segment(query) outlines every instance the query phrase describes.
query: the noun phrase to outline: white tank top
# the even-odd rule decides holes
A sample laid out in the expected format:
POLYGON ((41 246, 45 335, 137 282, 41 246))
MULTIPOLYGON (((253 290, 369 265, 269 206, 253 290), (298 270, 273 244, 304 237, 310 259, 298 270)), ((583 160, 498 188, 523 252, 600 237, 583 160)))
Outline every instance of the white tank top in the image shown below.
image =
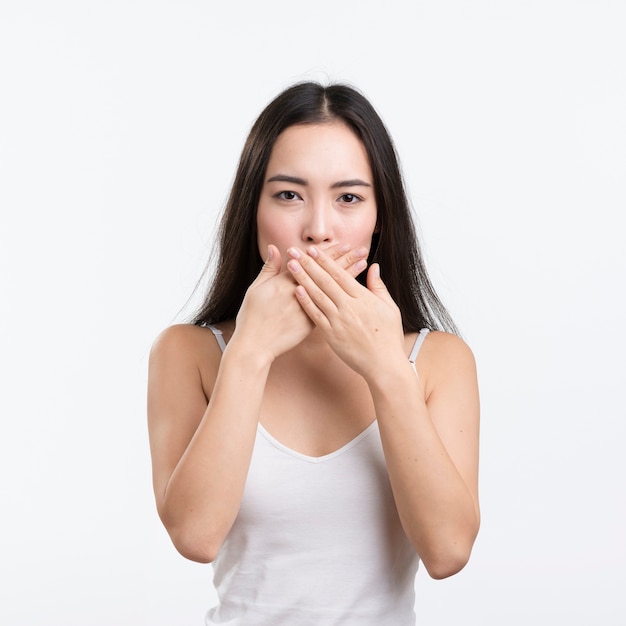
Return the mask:
MULTIPOLYGON (((215 585, 220 603, 206 614, 205 625, 255 626, 413 626, 415 622, 415 598, 414 585, 419 559, 401 527, 388 478, 377 421, 341 448, 323 457, 310 457, 292 450, 275 439, 259 424, 255 444, 239 513, 213 564, 215 585)), ((427 332, 426 328, 419 335, 410 357, 412 365, 427 332)), ((223 338, 213 329, 223 350, 223 338)))

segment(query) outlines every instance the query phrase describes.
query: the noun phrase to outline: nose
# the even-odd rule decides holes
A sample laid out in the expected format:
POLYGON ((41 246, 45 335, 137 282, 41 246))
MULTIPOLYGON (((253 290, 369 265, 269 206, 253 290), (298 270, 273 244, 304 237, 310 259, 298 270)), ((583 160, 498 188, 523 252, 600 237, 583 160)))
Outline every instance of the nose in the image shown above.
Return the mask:
POLYGON ((331 207, 319 205, 310 207, 307 212, 302 231, 302 238, 303 242, 310 244, 330 243, 333 241, 332 212, 331 207))

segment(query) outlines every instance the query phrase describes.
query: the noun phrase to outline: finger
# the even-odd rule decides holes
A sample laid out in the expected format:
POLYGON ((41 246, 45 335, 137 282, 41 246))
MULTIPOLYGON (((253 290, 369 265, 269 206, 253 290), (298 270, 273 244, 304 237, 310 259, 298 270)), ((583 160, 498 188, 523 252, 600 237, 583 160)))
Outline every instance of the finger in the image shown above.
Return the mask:
POLYGON ((272 244, 268 244, 268 253, 264 264, 259 274, 253 284, 260 284, 279 274, 281 270, 281 254, 277 247, 272 244))
MULTIPOLYGON (((298 260, 292 259, 287 264, 288 269, 299 286, 305 290, 308 297, 319 310, 327 317, 333 315, 337 310, 342 297, 345 298, 346 294, 330 275, 317 265, 313 259, 307 258, 305 254, 298 260), (305 263, 315 276, 313 276, 303 267, 305 263)), ((305 310, 310 316, 310 310, 306 309, 305 310)), ((303 293, 299 289, 298 293, 303 293)))
POLYGON ((391 303, 394 302, 386 287, 386 286, 380 276, 380 267, 378 263, 374 263, 370 267, 367 274, 366 281, 367 288, 373 293, 382 299, 391 303))
MULTIPOLYGON (((333 260, 347 271, 354 278, 360 274, 366 266, 361 265, 355 267, 362 259, 366 259, 368 254, 367 248, 363 247, 359 247, 353 250, 348 244, 337 244, 323 251, 333 260)), ((292 247, 287 250, 288 255, 292 258, 299 260, 304 253, 300 248, 292 247)))
POLYGON ((336 244, 326 249, 326 253, 334 260, 338 261, 341 257, 345 257, 351 249, 351 245, 342 243, 340 244, 336 244))
POLYGON ((344 269, 348 270, 356 263, 360 260, 367 257, 368 251, 366 247, 359 247, 353 250, 349 244, 337 244, 324 250, 325 254, 329 256, 334 261, 341 265, 344 269))
POLYGON ((328 329, 330 323, 328 318, 320 309, 310 296, 304 286, 298 285, 295 291, 295 295, 303 310, 315 326, 324 329, 328 329))
POLYGON ((340 265, 349 273, 352 278, 356 278, 367 266, 366 258, 367 260, 368 250, 364 247, 360 247, 355 250, 350 252, 340 259, 340 265))
MULTIPOLYGON (((317 247, 311 246, 307 251, 307 255, 300 261, 302 265, 320 287, 326 291, 326 286, 334 290, 333 284, 338 285, 342 291, 354 297, 358 296, 359 292, 363 287, 355 280, 354 272, 359 273, 367 267, 367 262, 362 258, 351 266, 353 273, 347 271, 329 257, 324 251, 320 251, 317 247), (328 276, 332 279, 332 283, 325 278, 328 276), (317 268, 324 270, 321 273, 317 268)), ((331 295, 332 291, 327 291, 328 295, 331 295)))

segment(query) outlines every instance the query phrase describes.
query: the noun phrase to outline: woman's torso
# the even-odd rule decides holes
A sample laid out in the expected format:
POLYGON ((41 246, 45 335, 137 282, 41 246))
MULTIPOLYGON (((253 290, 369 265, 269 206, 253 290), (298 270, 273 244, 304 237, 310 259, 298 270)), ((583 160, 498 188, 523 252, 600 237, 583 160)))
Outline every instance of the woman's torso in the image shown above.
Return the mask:
MULTIPOLYGON (((221 604, 207 614, 207 624, 302 624, 406 625, 414 623, 414 579, 419 560, 402 530, 393 499, 371 397, 364 380, 317 348, 309 348, 308 354, 294 353, 275 363, 268 378, 254 450, 239 514, 213 565, 215 584, 221 604)), ((407 338, 410 347, 414 343, 415 335, 407 338)))

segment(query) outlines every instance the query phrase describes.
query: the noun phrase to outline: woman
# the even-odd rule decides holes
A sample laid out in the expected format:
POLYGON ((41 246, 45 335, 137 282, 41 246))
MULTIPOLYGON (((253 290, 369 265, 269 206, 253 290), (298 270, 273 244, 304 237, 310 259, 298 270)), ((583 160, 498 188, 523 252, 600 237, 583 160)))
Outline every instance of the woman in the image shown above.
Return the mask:
POLYGON ((420 560, 434 579, 456 574, 467 562, 479 525, 477 485, 478 447, 478 396, 474 359, 431 287, 419 252, 394 147, 380 118, 366 99, 350 86, 303 83, 289 88, 268 105, 254 125, 246 142, 221 226, 219 262, 213 284, 193 324, 168 327, 155 342, 150 361, 148 409, 155 495, 159 514, 180 554, 198 562, 212 562, 220 604, 206 615, 206 624, 305 624, 414 625, 414 578, 420 560))

